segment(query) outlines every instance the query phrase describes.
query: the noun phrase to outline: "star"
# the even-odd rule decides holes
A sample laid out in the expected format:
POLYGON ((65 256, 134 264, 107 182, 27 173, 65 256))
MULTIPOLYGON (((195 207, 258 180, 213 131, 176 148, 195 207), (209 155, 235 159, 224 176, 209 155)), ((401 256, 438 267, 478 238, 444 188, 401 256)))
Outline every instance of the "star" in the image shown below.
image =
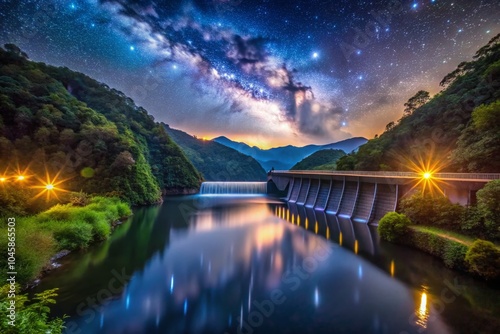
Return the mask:
POLYGON ((134 51, 135 49, 135 47, 133 46, 131 46, 129 47, 130 51, 134 51))

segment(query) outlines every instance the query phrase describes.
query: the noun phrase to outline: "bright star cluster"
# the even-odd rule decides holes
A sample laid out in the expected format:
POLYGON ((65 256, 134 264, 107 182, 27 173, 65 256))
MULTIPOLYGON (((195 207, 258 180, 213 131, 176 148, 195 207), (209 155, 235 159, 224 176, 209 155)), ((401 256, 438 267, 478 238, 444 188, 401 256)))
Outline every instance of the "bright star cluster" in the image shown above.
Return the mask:
POLYGON ((32 59, 81 71, 122 91, 148 110, 158 120, 202 137, 223 135, 255 145, 270 146, 289 144, 327 143, 355 136, 371 137, 383 131, 387 123, 401 117, 404 102, 421 88, 436 94, 439 81, 462 61, 471 59, 475 51, 500 31, 500 7, 497 1, 439 0, 330 1, 308 0, 273 1, 261 0, 161 0, 154 1, 112 0, 48 1, 0 2, 0 43, 17 43, 32 59))

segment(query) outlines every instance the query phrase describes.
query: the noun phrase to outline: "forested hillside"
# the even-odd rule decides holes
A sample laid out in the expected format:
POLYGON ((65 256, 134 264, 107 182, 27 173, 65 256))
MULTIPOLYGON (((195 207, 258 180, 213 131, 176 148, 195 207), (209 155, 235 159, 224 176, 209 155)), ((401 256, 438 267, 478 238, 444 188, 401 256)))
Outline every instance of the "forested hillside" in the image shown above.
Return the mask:
MULTIPOLYGON (((2 189, 10 185, 12 190, 21 188, 16 175, 23 174, 27 177, 22 181, 34 185, 48 179, 67 180, 59 187, 74 191, 82 191, 93 194, 110 194, 117 195, 133 204, 145 204, 157 202, 162 193, 173 193, 198 188, 201 177, 179 148, 168 136, 163 126, 154 121, 153 117, 122 93, 77 72, 30 61, 25 54, 11 43, 0 50, 0 171, 2 175, 2 189)), ((14 208, 24 203, 21 192, 3 191, 0 197, 1 206, 14 208)))
POLYGON ((243 154, 234 149, 228 147, 211 140, 205 140, 199 139, 182 131, 170 128, 168 125, 164 125, 169 135, 181 148, 189 159, 202 175, 206 181, 262 181, 266 179, 266 173, 259 163, 253 158, 243 154))
POLYGON ((290 170, 335 170, 337 161, 342 157, 346 155, 344 151, 340 150, 329 149, 325 149, 316 152, 305 158, 301 161, 294 165, 290 170))
POLYGON ((396 123, 392 122, 388 124, 384 133, 360 147, 357 153, 351 154, 339 160, 337 169, 344 170, 410 170, 413 163, 418 165, 424 163, 436 164, 444 171, 469 172, 500 172, 500 34, 499 34, 477 52, 472 61, 460 63, 456 70, 446 76, 440 84, 445 88, 431 99, 426 91, 420 91, 405 104, 404 116, 396 123))

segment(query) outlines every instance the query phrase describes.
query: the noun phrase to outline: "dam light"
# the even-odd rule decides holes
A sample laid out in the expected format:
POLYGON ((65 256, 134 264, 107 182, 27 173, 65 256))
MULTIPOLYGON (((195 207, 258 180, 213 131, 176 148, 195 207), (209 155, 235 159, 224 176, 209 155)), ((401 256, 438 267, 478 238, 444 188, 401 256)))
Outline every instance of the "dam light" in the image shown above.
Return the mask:
POLYGON ((18 181, 24 181, 25 180, 25 176, 23 175, 18 175, 17 178, 18 181))
POLYGON ((6 178, 4 177, 0 177, 0 182, 2 182, 2 183, 6 181, 6 178))
POLYGON ((54 190, 54 185, 49 183, 50 184, 46 184, 45 189, 51 191, 49 190, 54 190))
POLYGON ((431 178, 432 177, 432 173, 430 172, 426 172, 423 174, 423 178, 427 180, 431 178))

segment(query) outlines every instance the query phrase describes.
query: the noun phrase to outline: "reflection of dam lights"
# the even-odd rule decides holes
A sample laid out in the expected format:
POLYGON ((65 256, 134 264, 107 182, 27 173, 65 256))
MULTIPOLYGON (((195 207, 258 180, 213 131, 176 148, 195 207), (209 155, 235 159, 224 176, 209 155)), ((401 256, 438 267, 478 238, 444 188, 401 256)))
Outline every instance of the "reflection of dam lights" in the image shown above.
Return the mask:
POLYGON ((291 211, 287 210, 286 215, 286 220, 289 221, 290 217, 290 212, 291 211))
POLYGON ((294 224, 295 224, 295 215, 292 214, 291 219, 291 223, 294 224))
POLYGON ((427 321, 429 317, 429 313, 427 309, 427 294, 424 292, 422 292, 421 300, 420 302, 420 306, 417 312, 417 322, 415 322, 423 328, 427 328, 427 321))
POLYGON ((170 290, 171 294, 173 292, 174 284, 174 277, 172 274, 170 282, 170 290))
POLYGON ((316 222, 315 227, 315 233, 318 234, 319 226, 318 227, 318 222, 316 222))
POLYGON ((306 216, 305 223, 305 228, 307 231, 309 224, 309 222, 307 217, 306 216))
POLYGON ((395 265, 394 260, 391 260, 390 269, 391 278, 392 277, 394 277, 395 271, 395 265))
POLYGON ((340 232, 339 235, 339 245, 342 246, 343 239, 342 232, 340 232))
POLYGON ((358 240, 355 240, 354 249, 355 254, 358 254, 358 250, 359 246, 358 244, 358 240))
POLYGON ((328 241, 330 238, 330 231, 329 227, 327 227, 326 232, 326 237, 328 241))
POLYGON ((297 215, 297 224, 299 227, 301 223, 300 222, 300 217, 301 216, 297 215))

